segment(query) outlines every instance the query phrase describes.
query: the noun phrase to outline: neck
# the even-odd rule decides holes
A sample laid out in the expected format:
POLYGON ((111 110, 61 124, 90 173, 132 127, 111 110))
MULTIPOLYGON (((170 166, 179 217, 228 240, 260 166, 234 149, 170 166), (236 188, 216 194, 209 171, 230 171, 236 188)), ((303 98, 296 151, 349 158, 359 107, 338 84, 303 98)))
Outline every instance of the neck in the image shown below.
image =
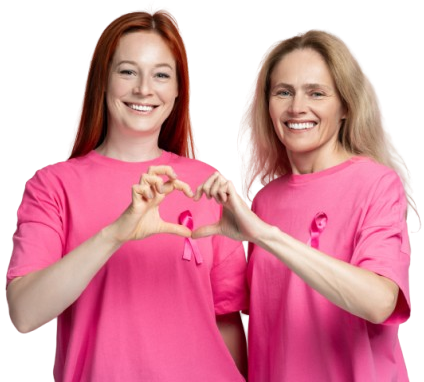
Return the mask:
POLYGON ((144 137, 144 139, 135 139, 134 137, 124 140, 114 140, 107 136, 104 142, 95 150, 100 154, 115 159, 128 162, 142 162, 154 159, 161 155, 162 151, 158 146, 157 137, 144 137))
POLYGON ((293 174, 306 174, 318 172, 333 167, 342 163, 351 158, 353 154, 347 153, 342 147, 338 146, 330 152, 323 152, 315 153, 317 152, 305 153, 288 153, 289 158, 293 174))

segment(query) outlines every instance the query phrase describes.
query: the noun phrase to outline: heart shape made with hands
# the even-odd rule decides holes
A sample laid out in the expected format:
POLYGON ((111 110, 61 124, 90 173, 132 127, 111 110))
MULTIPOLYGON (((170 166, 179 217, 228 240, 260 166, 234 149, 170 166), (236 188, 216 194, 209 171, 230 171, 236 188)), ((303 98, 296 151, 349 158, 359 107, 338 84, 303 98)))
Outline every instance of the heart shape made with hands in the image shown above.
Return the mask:
MULTIPOLYGON (((157 206, 171 193, 176 190, 181 191, 186 197, 191 198, 196 202, 200 200, 203 194, 209 199, 214 198, 218 203, 222 203, 226 201, 228 196, 228 182, 219 172, 215 172, 202 184, 197 188, 196 193, 193 193, 189 185, 178 178, 171 166, 151 166, 147 173, 143 174, 138 185, 135 185, 136 198, 141 198, 146 202, 153 201, 157 206)), ((190 211, 186 210, 180 214, 179 220, 179 224, 188 229, 177 229, 175 224, 169 222, 163 221, 166 227, 165 232, 177 234, 186 237, 186 241, 191 249, 190 253, 195 253, 197 263, 201 263, 200 257, 196 255, 196 247, 193 235, 187 236, 188 231, 193 231, 194 226, 193 217, 190 211)), ((198 227, 194 232, 196 232, 196 238, 213 235, 217 233, 216 229, 220 223, 198 227)), ((191 258, 188 249, 185 259, 191 258)))
MULTIPOLYGON (((191 261, 192 257, 194 256, 197 265, 201 265, 203 262, 203 258, 199 249, 197 242, 191 237, 185 237, 184 249, 183 252, 182 259, 187 261, 191 261)), ((193 216, 190 210, 186 210, 181 212, 178 218, 178 223, 183 226, 187 228, 191 231, 193 231, 194 225, 194 221, 193 216)), ((196 195, 193 195, 195 201, 199 201, 202 195, 201 186, 200 186, 196 195)), ((187 197, 189 194, 179 187, 173 187, 173 189, 171 192, 176 189, 182 190, 187 197)), ((176 181, 169 181, 165 184, 170 185, 176 181)), ((165 192, 165 197, 170 193, 168 189, 168 192, 165 192)), ((204 227, 198 227, 199 229, 204 227)))

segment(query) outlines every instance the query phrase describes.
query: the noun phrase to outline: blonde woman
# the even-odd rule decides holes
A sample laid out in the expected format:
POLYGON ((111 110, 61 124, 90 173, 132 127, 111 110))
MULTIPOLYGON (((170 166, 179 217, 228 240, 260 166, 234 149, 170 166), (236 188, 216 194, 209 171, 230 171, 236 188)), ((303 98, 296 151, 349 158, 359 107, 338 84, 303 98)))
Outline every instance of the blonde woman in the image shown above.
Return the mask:
POLYGON ((204 194, 215 199, 224 206, 223 216, 218 223, 198 229, 192 236, 199 237, 216 234, 250 242, 248 273, 250 292, 249 349, 249 382, 278 381, 299 382, 322 381, 407 381, 408 377, 398 338, 398 325, 407 320, 410 313, 408 274, 410 251, 406 222, 407 200, 404 178, 396 160, 397 156, 387 139, 383 129, 375 95, 357 62, 342 41, 333 35, 319 31, 311 31, 281 42, 270 51, 262 64, 249 116, 252 152, 247 181, 248 187, 259 176, 265 186, 254 198, 251 211, 237 194, 232 184, 217 172, 196 190, 196 200, 204 194))

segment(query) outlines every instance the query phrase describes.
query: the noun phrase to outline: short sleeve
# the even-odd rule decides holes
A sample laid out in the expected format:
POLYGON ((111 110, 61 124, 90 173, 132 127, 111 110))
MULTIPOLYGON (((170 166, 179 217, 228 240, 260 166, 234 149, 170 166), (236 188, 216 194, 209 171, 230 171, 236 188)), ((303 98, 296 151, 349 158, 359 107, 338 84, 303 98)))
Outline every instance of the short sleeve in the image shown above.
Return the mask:
POLYGON ((215 236, 212 238, 214 251, 214 261, 211 273, 211 281, 216 315, 220 315, 230 313, 247 309, 248 304, 248 300, 246 276, 246 258, 243 246, 241 242, 237 242, 223 236, 215 236))
POLYGON ((27 182, 21 204, 18 210, 18 215, 17 228, 13 237, 13 251, 7 274, 7 285, 15 278, 45 268, 61 258, 63 250, 63 233, 60 202, 58 197, 54 194, 54 187, 45 170, 39 170, 32 179, 27 182))
POLYGON ((386 320, 385 324, 398 324, 407 320, 410 314, 409 280, 408 273, 410 262, 410 248, 406 220, 407 203, 403 186, 397 174, 393 172, 385 175, 376 182, 375 188, 370 194, 366 209, 363 213, 363 220, 356 236, 355 250, 352 260, 353 264, 367 269, 392 280, 399 286, 400 290, 397 305, 392 315, 386 320))

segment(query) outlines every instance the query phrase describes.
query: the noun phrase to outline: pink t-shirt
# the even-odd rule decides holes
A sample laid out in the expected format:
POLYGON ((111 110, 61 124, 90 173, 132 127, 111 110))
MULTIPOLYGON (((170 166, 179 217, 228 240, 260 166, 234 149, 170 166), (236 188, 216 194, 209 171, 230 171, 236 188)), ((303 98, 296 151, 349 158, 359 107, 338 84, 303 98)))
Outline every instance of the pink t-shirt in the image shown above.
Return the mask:
POLYGON ((409 317, 410 309, 408 274, 410 251, 405 215, 407 205, 402 183, 395 172, 366 158, 355 157, 347 162, 321 172, 303 175, 287 175, 275 180, 263 188, 254 199, 252 208, 262 219, 301 241, 312 245, 325 253, 359 267, 365 268, 393 280, 400 288, 397 309, 385 323, 376 325, 340 309, 311 288, 274 256, 257 246, 251 246, 249 251, 248 280, 251 294, 249 328, 249 382, 323 382, 368 382, 409 381, 398 339, 398 325, 409 317))
MULTIPOLYGON (((158 234, 143 240, 128 242, 119 249, 96 275, 76 302, 63 312, 57 319, 57 347, 54 374, 56 381, 126 381, 174 381, 244 381, 237 368, 216 326, 216 316, 245 309, 247 305, 245 272, 246 258, 241 244, 223 237, 215 237, 196 240, 203 262, 199 265, 194 257, 189 261, 182 258, 187 239, 175 235, 158 234)), ((164 151, 158 159, 141 163, 127 163, 102 156, 93 151, 87 155, 43 168, 27 183, 22 203, 18 212, 18 227, 14 237, 14 249, 7 276, 9 283, 13 278, 44 268, 57 261, 119 216, 131 202, 131 187, 151 165, 171 165, 179 177, 195 189, 214 172, 213 168, 199 161, 188 159, 164 151)), ((221 211, 217 204, 205 198, 197 203, 177 191, 165 198, 160 207, 160 214, 164 220, 175 223, 183 211, 189 210, 193 217, 194 227, 218 221, 221 211)))

